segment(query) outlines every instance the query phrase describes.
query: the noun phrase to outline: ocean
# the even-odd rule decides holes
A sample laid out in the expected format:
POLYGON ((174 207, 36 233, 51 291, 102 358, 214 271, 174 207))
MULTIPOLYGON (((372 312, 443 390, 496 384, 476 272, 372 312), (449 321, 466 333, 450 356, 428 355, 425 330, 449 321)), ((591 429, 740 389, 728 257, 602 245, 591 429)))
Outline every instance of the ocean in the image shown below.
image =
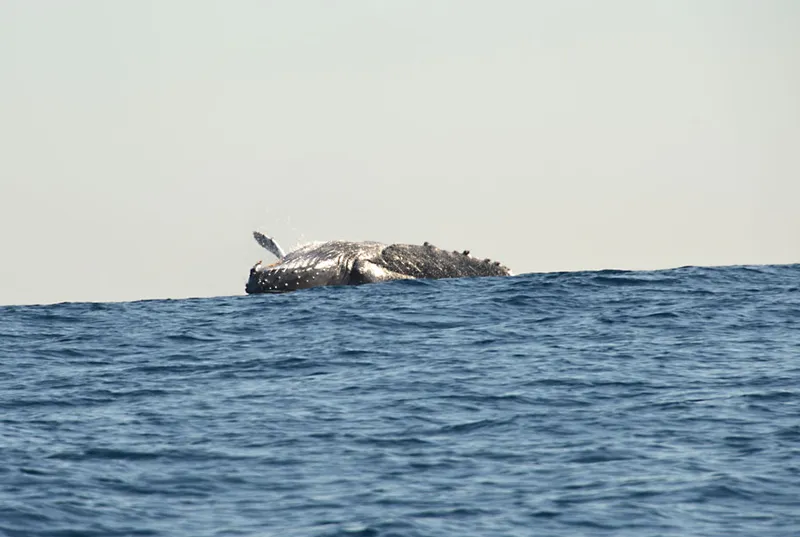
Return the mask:
POLYGON ((800 265, 530 274, 506 278, 403 281, 357 287, 327 287, 287 294, 113 303, 70 303, 0 308, 0 536, 154 536, 650 536, 800 536, 800 265))

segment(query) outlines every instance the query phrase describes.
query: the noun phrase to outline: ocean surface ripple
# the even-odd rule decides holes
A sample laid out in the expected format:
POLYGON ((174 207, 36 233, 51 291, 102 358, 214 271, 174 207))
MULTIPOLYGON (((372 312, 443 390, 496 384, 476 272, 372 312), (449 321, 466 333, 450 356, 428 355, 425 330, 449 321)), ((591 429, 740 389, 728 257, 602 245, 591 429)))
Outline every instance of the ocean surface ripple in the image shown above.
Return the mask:
POLYGON ((0 307, 0 536, 383 536, 775 536, 800 535, 800 265, 533 274, 504 278, 396 282, 358 287, 322 288, 289 294, 177 300, 0 307))

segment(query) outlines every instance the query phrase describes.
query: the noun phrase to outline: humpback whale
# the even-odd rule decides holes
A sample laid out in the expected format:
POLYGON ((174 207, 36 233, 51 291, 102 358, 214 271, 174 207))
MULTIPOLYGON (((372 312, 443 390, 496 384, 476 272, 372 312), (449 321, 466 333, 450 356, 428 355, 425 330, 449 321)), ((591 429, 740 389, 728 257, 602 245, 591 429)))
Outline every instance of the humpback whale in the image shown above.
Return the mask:
POLYGON ((386 244, 368 241, 364 242, 334 241, 304 245, 288 253, 284 252, 273 238, 256 231, 252 234, 258 243, 279 259, 271 265, 263 265, 261 261, 251 268, 245 290, 248 294, 265 293, 280 293, 321 286, 342 285, 356 285, 404 279, 430 279, 511 275, 511 271, 498 262, 472 257, 469 251, 445 251, 426 242, 422 245, 400 244, 386 244))

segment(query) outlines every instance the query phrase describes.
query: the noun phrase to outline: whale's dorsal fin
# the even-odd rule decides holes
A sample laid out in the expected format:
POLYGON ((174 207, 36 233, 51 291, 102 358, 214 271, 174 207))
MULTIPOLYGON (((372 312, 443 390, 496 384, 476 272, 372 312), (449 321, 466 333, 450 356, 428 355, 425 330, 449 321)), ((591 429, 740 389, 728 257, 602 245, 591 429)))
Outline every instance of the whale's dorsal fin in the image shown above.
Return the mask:
POLYGON ((253 235, 256 241, 260 245, 274 255, 279 259, 283 259, 286 255, 282 249, 273 238, 269 237, 258 231, 254 231, 253 235))

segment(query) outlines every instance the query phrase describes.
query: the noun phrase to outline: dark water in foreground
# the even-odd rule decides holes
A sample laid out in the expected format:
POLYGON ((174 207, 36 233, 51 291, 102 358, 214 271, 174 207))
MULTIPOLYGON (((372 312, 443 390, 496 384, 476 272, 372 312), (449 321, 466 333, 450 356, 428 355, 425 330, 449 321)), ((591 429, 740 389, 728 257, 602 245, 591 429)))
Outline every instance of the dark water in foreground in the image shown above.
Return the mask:
POLYGON ((598 272, 528 275, 504 279, 399 282, 353 288, 326 288, 283 295, 109 304, 68 304, 0 309, 0 536, 230 535, 289 536, 573 536, 577 535, 772 536, 800 535, 800 265, 759 267, 691 268, 654 272, 598 272))

